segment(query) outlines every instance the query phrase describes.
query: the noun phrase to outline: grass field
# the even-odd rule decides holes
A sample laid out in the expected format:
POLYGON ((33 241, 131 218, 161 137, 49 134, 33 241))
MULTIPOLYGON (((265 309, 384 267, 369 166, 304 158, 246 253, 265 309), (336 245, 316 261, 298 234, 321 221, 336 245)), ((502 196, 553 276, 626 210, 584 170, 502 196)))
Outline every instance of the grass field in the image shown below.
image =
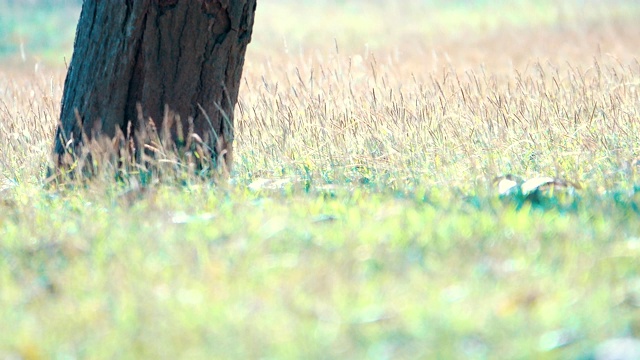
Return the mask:
MULTIPOLYGON (((5 42, 0 83, 0 359, 134 358, 395 359, 607 359, 604 340, 640 337, 640 24, 640 6, 631 1, 515 1, 401 2, 381 1, 260 2, 237 110, 235 164, 230 179, 215 184, 171 163, 163 174, 145 179, 135 174, 117 183, 109 173, 85 183, 47 184, 46 176, 71 39, 47 40, 28 13, 21 14, 35 29, 2 22, 5 39, 30 35, 38 46, 5 42), (505 188, 517 179, 549 177, 542 186, 505 188)), ((58 12, 51 10, 51 21, 59 25, 58 12)))

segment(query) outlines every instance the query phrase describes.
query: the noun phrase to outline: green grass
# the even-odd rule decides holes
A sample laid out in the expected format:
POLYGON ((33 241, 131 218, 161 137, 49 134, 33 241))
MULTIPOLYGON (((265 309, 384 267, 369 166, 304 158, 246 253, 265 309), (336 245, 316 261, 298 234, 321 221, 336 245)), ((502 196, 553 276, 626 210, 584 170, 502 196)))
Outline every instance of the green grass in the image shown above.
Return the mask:
POLYGON ((2 205, 0 277, 2 284, 0 318, 13 330, 0 336, 0 346, 26 357, 175 358, 231 358, 495 358, 567 358, 585 353, 596 341, 638 330, 640 291, 637 263, 640 251, 638 214, 625 205, 617 204, 608 197, 586 194, 577 211, 537 210, 528 206, 519 211, 487 195, 480 204, 445 192, 387 193, 363 189, 307 192, 302 189, 256 193, 241 189, 225 190, 204 186, 185 188, 158 185, 136 202, 112 189, 95 189, 57 194, 20 190, 2 205))
MULTIPOLYGON (((249 51, 236 119, 235 163, 230 178, 203 178, 171 154, 161 155, 150 173, 135 167, 124 168, 116 178, 115 161, 102 161, 94 178, 52 184, 45 180, 64 77, 64 67, 0 69, 0 358, 258 358, 281 359, 318 358, 567 359, 587 357, 601 341, 624 336, 640 337, 640 190, 639 167, 640 71, 635 8, 624 1, 598 14, 601 4, 581 8, 587 18, 552 15, 561 7, 549 2, 519 2, 499 5, 530 9, 547 4, 541 16, 509 21, 482 18, 461 5, 451 5, 432 26, 400 20, 402 13, 393 2, 343 2, 339 7, 350 12, 331 17, 333 1, 316 8, 316 17, 301 16, 279 23, 281 11, 301 7, 291 3, 266 3, 249 51), (499 180, 536 178, 550 175, 557 183, 529 190, 524 185, 501 194, 499 180), (313 32, 330 17, 336 22, 331 31, 313 32), (373 34, 376 44, 366 49, 367 34, 373 34), (465 32, 460 23, 472 24, 474 31, 465 32)), ((418 18, 432 5, 410 2, 418 18)), ((488 2, 473 2, 482 12, 492 8, 488 2)), ((518 12, 505 12, 500 19, 521 17, 518 12)))

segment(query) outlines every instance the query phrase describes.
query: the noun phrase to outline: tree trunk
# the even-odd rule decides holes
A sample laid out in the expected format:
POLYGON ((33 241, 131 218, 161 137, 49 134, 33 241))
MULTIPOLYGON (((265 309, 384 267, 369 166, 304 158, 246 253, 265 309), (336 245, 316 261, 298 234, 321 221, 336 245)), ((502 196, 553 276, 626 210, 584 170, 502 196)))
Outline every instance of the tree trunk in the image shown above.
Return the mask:
POLYGON ((85 139, 105 135, 113 138, 120 129, 125 134, 143 129, 150 118, 159 126, 166 120, 166 108, 175 115, 171 133, 176 145, 183 147, 186 141, 177 129, 192 129, 211 151, 213 160, 225 149, 228 153, 226 161, 231 161, 231 146, 233 139, 233 113, 237 98, 246 48, 251 39, 256 4, 256 0, 84 0, 76 34, 73 56, 68 71, 65 83, 59 127, 56 132, 55 149, 60 164, 64 154, 75 152, 85 139))

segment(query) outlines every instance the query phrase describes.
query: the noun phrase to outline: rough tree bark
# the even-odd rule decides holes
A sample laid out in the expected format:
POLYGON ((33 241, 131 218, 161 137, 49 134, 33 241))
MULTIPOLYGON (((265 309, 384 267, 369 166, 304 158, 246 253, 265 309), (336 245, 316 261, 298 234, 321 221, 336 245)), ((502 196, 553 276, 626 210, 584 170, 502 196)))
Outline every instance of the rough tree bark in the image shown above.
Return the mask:
MULTIPOLYGON (((215 152, 225 148, 228 152, 227 161, 231 161, 231 146, 233 138, 233 112, 237 99, 246 48, 251 39, 257 0, 84 0, 77 30, 73 54, 65 82, 59 126, 56 132, 54 149, 59 165, 66 154, 82 145, 83 131, 89 139, 99 134, 114 137, 119 129, 126 135, 128 127, 139 131, 150 117, 160 126, 165 114, 165 106, 178 115, 185 133, 191 117, 194 132, 215 152)), ((171 131, 177 146, 184 145, 184 140, 176 137, 176 131, 171 131)))

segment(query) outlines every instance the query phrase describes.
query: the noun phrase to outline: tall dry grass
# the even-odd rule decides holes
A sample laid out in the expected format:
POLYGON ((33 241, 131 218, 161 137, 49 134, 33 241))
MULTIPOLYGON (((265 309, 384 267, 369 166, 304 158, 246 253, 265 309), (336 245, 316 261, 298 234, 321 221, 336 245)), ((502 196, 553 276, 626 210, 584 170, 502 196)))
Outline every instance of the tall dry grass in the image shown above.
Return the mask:
POLYGON ((635 174, 634 160, 637 155, 639 106, 638 99, 640 67, 636 55, 640 44, 635 23, 601 18, 587 22, 525 28, 505 26, 498 31, 448 36, 444 33, 426 43, 416 34, 403 41, 399 38, 382 49, 342 47, 339 39, 316 49, 300 48, 296 51, 283 44, 280 52, 251 53, 246 67, 238 130, 237 168, 241 174, 259 170, 271 176, 284 172, 283 168, 312 168, 326 180, 344 177, 353 180, 372 172, 386 178, 389 186, 402 187, 417 183, 463 186, 504 173, 527 175, 545 174, 568 178, 588 186, 609 187, 627 183, 635 174))
MULTIPOLYGON (((258 178, 311 178, 318 183, 380 180, 383 187, 404 188, 418 184, 469 187, 503 173, 555 175, 595 188, 629 185, 635 176, 638 136, 640 69, 636 54, 640 46, 637 24, 614 12, 607 16, 587 18, 584 23, 574 18, 561 23, 518 26, 505 23, 483 32, 471 26, 466 31, 426 32, 404 24, 381 44, 372 45, 355 32, 353 38, 317 39, 308 34, 289 42, 274 40, 278 26, 259 23, 246 62, 237 116, 234 182, 249 183, 258 178), (271 31, 259 31, 271 25, 271 31)), ((59 109, 64 72, 61 68, 41 68, 35 70, 25 67, 18 71, 0 71, 0 171, 4 182, 41 182, 50 157, 51 141, 59 109)), ((396 7, 379 7, 372 17, 380 16, 380 8, 398 16, 396 7)), ((348 29, 348 18, 337 24, 348 29)), ((270 11, 279 11, 276 3, 270 11)))
POLYGON ((15 184, 22 181, 37 182, 41 181, 44 169, 48 166, 52 142, 52 137, 59 113, 64 73, 59 70, 43 70, 39 67, 30 71, 24 68, 15 67, 13 72, 7 69, 0 71, 0 146, 2 150, 0 154, 0 172, 2 176, 0 184, 15 184))

